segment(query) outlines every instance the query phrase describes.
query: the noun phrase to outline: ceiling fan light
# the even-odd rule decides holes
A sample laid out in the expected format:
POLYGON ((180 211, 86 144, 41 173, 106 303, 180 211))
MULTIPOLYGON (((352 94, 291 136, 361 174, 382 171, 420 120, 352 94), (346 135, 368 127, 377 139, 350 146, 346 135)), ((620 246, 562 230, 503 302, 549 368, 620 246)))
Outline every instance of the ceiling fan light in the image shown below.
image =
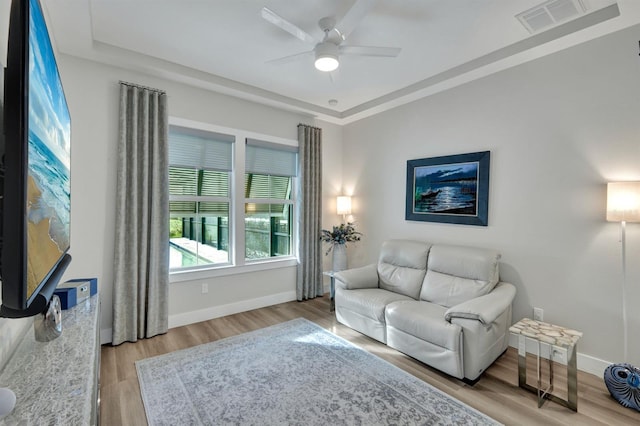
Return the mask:
POLYGON ((315 67, 319 70, 325 72, 329 72, 334 70, 338 68, 339 64, 338 57, 338 46, 330 42, 323 42, 316 45, 315 50, 316 58, 315 63, 315 67))
POLYGON ((339 64, 338 58, 333 55, 324 54, 326 55, 318 55, 316 58, 315 65, 316 69, 324 72, 328 72, 333 71, 338 68, 339 64))

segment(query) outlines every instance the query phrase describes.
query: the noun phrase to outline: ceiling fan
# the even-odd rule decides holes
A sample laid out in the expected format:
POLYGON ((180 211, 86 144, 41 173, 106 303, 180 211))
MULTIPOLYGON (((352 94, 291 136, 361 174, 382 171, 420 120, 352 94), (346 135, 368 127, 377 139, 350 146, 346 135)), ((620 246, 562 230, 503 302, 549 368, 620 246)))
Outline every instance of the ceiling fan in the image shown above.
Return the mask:
POLYGON ((339 65, 339 55, 351 55, 385 57, 396 57, 400 52, 401 48, 370 46, 351 46, 342 44, 374 5, 377 0, 357 0, 337 24, 334 17, 325 17, 319 20, 318 26, 325 32, 322 40, 318 40, 294 24, 288 21, 266 7, 262 8, 261 14, 264 19, 303 41, 316 46, 311 50, 269 61, 271 63, 284 63, 307 56, 315 55, 315 66, 318 70, 327 72, 336 70, 339 65))

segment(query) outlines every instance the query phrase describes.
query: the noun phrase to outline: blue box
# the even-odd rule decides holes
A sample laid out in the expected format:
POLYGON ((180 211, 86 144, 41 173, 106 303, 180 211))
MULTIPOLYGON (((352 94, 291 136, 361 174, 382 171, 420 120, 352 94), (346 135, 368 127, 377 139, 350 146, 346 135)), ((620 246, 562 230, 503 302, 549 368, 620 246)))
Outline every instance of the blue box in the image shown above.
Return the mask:
POLYGON ((60 298, 61 304, 63 310, 69 309, 97 293, 97 278, 90 278, 86 279, 73 279, 61 284, 54 292, 60 298), (78 292, 80 288, 81 293, 78 292), (87 289, 89 293, 87 296, 87 289))
POLYGON ((60 298, 61 304, 62 309, 65 310, 69 309, 73 307, 77 304, 77 292, 75 287, 71 287, 67 288, 57 288, 53 293, 60 298))
POLYGON ((90 296, 97 294, 97 278, 82 278, 80 279, 76 279, 68 280, 67 283, 88 282, 90 283, 90 296))

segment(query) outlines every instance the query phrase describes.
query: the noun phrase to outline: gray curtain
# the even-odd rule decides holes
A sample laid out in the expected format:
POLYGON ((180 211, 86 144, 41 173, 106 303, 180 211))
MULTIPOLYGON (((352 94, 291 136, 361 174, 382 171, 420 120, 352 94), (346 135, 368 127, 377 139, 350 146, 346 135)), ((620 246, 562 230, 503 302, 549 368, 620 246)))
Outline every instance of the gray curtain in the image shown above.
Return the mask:
POLYGON ((120 106, 116 209, 113 302, 113 333, 112 344, 117 345, 126 341, 134 342, 141 338, 147 338, 166 332, 168 328, 169 211, 168 200, 168 129, 167 96, 163 91, 120 82, 120 106))
POLYGON ((300 180, 298 199, 300 203, 299 214, 299 263, 297 271, 297 284, 296 288, 297 300, 301 301, 323 295, 321 234, 322 194, 322 133, 321 129, 307 125, 299 124, 298 129, 300 180))

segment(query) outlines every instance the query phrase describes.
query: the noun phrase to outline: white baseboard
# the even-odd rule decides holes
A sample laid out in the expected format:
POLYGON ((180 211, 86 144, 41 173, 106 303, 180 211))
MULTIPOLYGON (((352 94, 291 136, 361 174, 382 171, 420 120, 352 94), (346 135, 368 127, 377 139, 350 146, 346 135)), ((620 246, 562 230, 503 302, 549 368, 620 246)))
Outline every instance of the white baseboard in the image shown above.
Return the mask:
MULTIPOLYGON (((296 296, 295 291, 290 291, 253 299, 245 300, 225 305, 217 306, 195 311, 169 316, 169 328, 173 328, 199 322, 260 308, 296 300, 296 296)), ((599 377, 603 377, 604 371, 612 362, 604 360, 578 352, 577 355, 577 368, 582 371, 595 375, 599 377)), ((101 329, 101 344, 107 344, 112 342, 112 328, 101 329)), ((513 348, 517 349, 517 337, 511 334, 509 344, 513 348)), ((527 347, 527 351, 531 353, 536 353, 535 345, 532 341, 527 347)), ((555 358, 557 362, 566 364, 566 360, 559 358, 555 358)), ((329 286, 325 284, 325 292, 329 293, 329 286)), ((543 356, 545 356, 544 349, 543 356)))
POLYGON ((245 300, 225 305, 215 306, 208 308, 169 316, 169 328, 173 328, 225 316, 256 309, 296 300, 296 295, 295 291, 290 291, 253 299, 245 300))
MULTIPOLYGON (((296 295, 295 291, 290 291, 253 299, 240 301, 235 303, 207 308, 205 309, 169 316, 168 323, 169 328, 173 328, 224 316, 256 309, 296 300, 296 295)), ((110 344, 112 341, 112 328, 101 329, 101 344, 110 344)))
POLYGON ((584 354, 578 352, 577 357, 577 365, 579 370, 595 375, 601 378, 605 377, 604 376, 604 372, 608 365, 612 364, 612 362, 607 361, 600 359, 584 354))
MULTIPOLYGON (((577 352, 577 366, 578 370, 592 374, 603 378, 604 371, 611 362, 596 358, 592 356, 577 352)), ((533 340, 527 339, 526 349, 528 353, 537 354, 537 346, 533 340)), ((518 341, 516 336, 510 335, 509 345, 517 350, 518 346, 518 341)), ((566 355, 555 357, 554 355, 554 361, 566 365, 566 355)), ((541 356, 548 359, 548 346, 542 345, 541 356)))
POLYGON ((108 344, 112 343, 112 328, 109 328, 105 329, 101 329, 100 332, 100 343, 101 345, 108 344))

